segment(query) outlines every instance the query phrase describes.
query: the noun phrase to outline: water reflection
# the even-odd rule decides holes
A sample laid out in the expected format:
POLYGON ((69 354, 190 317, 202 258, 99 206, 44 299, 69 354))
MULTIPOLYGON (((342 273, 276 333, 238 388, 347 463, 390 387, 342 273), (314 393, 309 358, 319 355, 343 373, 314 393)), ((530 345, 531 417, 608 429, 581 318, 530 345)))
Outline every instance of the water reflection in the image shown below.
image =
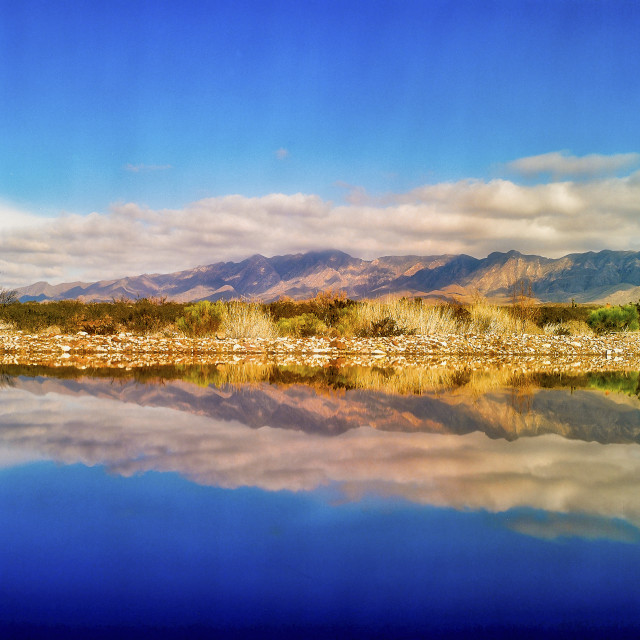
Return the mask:
POLYGON ((151 470, 176 472, 201 484, 228 488, 250 486, 268 490, 307 491, 334 484, 348 500, 371 494, 402 497, 416 503, 510 514, 504 524, 518 531, 545 538, 570 535, 637 541, 640 522, 640 402, 636 394, 638 374, 553 376, 471 373, 454 379, 432 371, 389 372, 384 370, 241 368, 225 367, 204 370, 100 371, 98 377, 76 370, 5 370, 0 397, 0 465, 13 466, 32 460, 50 459, 64 464, 106 465, 114 474, 129 475, 151 470), (532 516, 526 509, 549 511, 554 517, 532 516))
POLYGON ((35 395, 54 393, 69 396, 92 396, 150 407, 163 407, 226 421, 234 420, 255 429, 266 426, 333 436, 364 426, 386 431, 397 431, 462 434, 480 431, 492 438, 514 440, 520 437, 554 434, 569 438, 606 444, 640 442, 640 400, 638 396, 638 372, 561 375, 492 371, 454 372, 420 368, 374 369, 355 367, 307 368, 269 365, 203 367, 81 371, 74 368, 5 368, 0 384, 26 390, 35 395))

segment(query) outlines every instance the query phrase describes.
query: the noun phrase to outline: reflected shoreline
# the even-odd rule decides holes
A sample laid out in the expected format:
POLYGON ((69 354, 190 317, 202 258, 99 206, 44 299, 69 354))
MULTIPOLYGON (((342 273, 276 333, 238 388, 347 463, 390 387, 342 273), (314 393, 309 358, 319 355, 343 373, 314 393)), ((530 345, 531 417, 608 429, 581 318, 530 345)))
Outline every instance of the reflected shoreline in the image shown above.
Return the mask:
POLYGON ((203 387, 236 387, 263 383, 283 387, 301 384, 328 393, 361 389, 396 395, 422 395, 426 393, 455 392, 480 396, 492 390, 510 388, 524 392, 542 389, 596 390, 640 398, 640 372, 635 370, 613 371, 604 370, 588 371, 573 369, 567 372, 551 372, 544 370, 506 367, 498 368, 462 368, 423 366, 386 366, 381 363, 376 366, 368 366, 334 363, 321 366, 293 364, 283 365, 273 362, 221 362, 208 364, 155 365, 135 367, 89 367, 12 364, 0 365, 0 385, 7 385, 15 377, 44 377, 63 380, 96 379, 115 381, 134 381, 141 384, 163 384, 170 381, 181 381, 203 387))
POLYGON ((265 426, 325 436, 335 436, 366 425, 380 431, 462 434, 480 432, 493 439, 515 440, 519 438, 555 434, 565 438, 605 444, 640 443, 640 376, 639 372, 552 374, 504 370, 486 371, 454 371, 421 367, 410 368, 316 367, 243 364, 239 365, 204 365, 127 369, 0 366, 0 386, 16 387, 37 396, 55 392, 64 396, 109 398, 115 402, 176 410, 186 414, 206 416, 214 420, 236 421, 255 430, 265 426))

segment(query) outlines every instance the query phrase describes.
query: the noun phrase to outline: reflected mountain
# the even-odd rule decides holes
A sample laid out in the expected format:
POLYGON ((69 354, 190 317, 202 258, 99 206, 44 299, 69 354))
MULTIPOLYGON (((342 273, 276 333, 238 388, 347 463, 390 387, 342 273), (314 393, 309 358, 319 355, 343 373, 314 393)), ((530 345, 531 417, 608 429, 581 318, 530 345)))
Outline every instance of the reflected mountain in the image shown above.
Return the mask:
POLYGON ((455 373, 425 369, 367 369, 360 367, 329 368, 279 367, 273 365, 221 366, 217 367, 161 368, 151 371, 100 370, 100 378, 74 369, 20 370, 21 375, 15 376, 9 367, 4 370, 5 383, 35 395, 52 393, 76 397, 96 397, 146 407, 166 408, 228 422, 232 420, 255 430, 265 426, 328 436, 367 426, 377 430, 450 434, 482 433, 493 439, 513 440, 522 437, 556 434, 567 438, 606 444, 640 442, 640 400, 636 394, 638 373, 590 374, 570 376, 524 375, 501 371, 455 373))
MULTIPOLYGON (((128 475, 152 470, 177 472, 199 483, 224 487, 255 486, 267 490, 310 490, 334 484, 350 499, 372 492, 397 496, 420 503, 500 512, 520 507, 625 520, 640 525, 640 402, 636 394, 637 374, 591 375, 557 377, 480 372, 452 379, 447 372, 344 369, 327 370, 225 367, 159 371, 100 371, 96 377, 70 369, 4 371, 0 391, 0 466, 12 466, 46 458, 65 464, 105 465, 116 474, 128 475)), ((522 521, 511 525, 527 530, 567 530, 567 517, 548 523, 522 521)))
MULTIPOLYGON (((346 425, 353 415, 353 427, 328 437, 326 425, 349 409, 350 393, 323 395, 300 385, 283 389, 263 384, 246 389, 186 388, 184 381, 159 385, 79 379, 20 378, 0 390, 0 466, 9 467, 44 459, 64 464, 105 465, 111 472, 125 476, 149 471, 176 472, 200 484, 229 488, 252 486, 267 490, 307 491, 333 486, 349 500, 369 494, 396 496, 422 504, 499 512, 522 508, 565 514, 587 514, 592 519, 619 519, 640 527, 640 451, 636 444, 602 444, 548 435, 513 440, 491 439, 479 431, 459 435, 431 416, 432 432, 385 430, 355 425, 358 408, 341 418, 346 425), (313 432, 259 425, 287 412, 277 408, 284 392, 288 403, 305 407, 302 417, 315 406, 317 423, 326 430, 313 432), (272 406, 249 426, 245 418, 253 403, 272 392, 272 406), (242 414, 243 421, 232 418, 242 414)), ((429 398, 426 407, 447 406, 458 420, 496 407, 511 416, 518 415, 505 391, 472 401, 455 397, 429 398)), ((548 390, 554 397, 543 406, 550 408, 576 401, 585 416, 589 413, 591 397, 601 399, 601 392, 548 390)), ((355 391, 353 401, 362 413, 361 424, 384 411, 383 401, 371 402, 370 393, 355 391)), ((567 523, 584 523, 582 516, 540 524, 526 520, 510 523, 521 530, 567 530, 567 523)), ((625 403, 610 401, 624 417, 639 410, 625 403)), ((389 425, 398 414, 399 406, 392 406, 380 424, 389 425)), ((477 425, 489 418, 476 418, 477 425)))

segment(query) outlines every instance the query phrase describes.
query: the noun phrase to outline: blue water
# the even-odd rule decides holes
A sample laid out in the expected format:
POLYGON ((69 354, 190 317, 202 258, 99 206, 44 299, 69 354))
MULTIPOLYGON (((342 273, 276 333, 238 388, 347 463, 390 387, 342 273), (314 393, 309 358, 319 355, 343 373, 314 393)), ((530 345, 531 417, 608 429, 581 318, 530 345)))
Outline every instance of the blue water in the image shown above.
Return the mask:
POLYGON ((568 537, 547 540, 513 530, 512 522, 544 523, 547 514, 533 510, 515 510, 498 515, 482 511, 460 511, 371 496, 346 503, 337 489, 326 488, 312 492, 268 492, 253 488, 225 489, 196 485, 173 473, 150 472, 128 478, 110 474, 103 468, 40 462, 0 470, 0 637, 172 637, 416 638, 421 637, 637 637, 640 625, 640 547, 632 531, 620 540, 568 537))

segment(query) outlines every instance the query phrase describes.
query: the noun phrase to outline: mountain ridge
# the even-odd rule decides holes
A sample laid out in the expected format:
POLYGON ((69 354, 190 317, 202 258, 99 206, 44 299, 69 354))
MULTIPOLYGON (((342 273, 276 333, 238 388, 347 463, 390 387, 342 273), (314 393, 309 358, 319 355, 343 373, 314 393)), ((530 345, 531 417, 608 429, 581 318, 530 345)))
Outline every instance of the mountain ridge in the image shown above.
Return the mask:
POLYGON ((463 302, 480 296, 499 302, 508 300, 516 289, 524 286, 540 302, 597 302, 624 303, 640 298, 640 252, 607 250, 568 254, 560 258, 550 258, 516 251, 494 252, 482 259, 462 254, 387 256, 365 260, 337 250, 326 250, 266 257, 258 253, 238 262, 219 262, 165 274, 148 274, 91 282, 76 281, 54 285, 41 281, 16 290, 20 301, 76 299, 87 301, 108 301, 120 298, 158 297, 181 302, 239 298, 269 302, 285 296, 295 299, 310 298, 322 290, 344 291, 350 298, 365 298, 411 296, 434 299, 451 299, 463 302))

